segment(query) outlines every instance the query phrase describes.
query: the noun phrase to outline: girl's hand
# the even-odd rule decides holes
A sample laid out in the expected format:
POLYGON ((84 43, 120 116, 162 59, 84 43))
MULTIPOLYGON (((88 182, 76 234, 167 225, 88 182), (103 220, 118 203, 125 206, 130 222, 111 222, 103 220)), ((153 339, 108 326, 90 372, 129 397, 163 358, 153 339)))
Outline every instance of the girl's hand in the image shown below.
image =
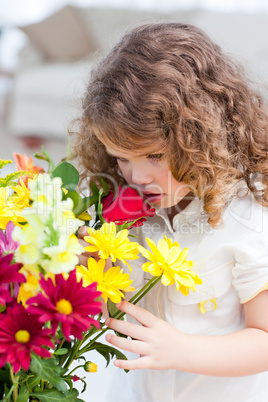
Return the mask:
MULTIPOLYGON (((98 252, 91 253, 86 251, 80 255, 79 256, 79 264, 77 265, 82 265, 86 267, 87 267, 88 263, 87 262, 90 257, 94 257, 98 262, 99 258, 98 252)), ((88 236, 87 227, 88 226, 83 226, 79 228, 78 233, 78 240, 80 244, 84 247, 86 247, 90 244, 83 239, 85 238, 83 237, 88 236)))
POLYGON ((139 307, 127 302, 121 302, 117 307, 122 311, 135 318, 142 326, 124 321, 108 318, 105 323, 110 328, 126 335, 134 339, 128 339, 109 334, 106 335, 106 340, 116 347, 140 355, 140 358, 132 360, 115 360, 114 365, 121 368, 129 370, 150 368, 159 370, 164 369, 178 369, 182 360, 186 357, 187 352, 188 336, 184 334, 168 323, 158 318, 151 313, 139 307))
POLYGON ((127 339, 108 334, 106 337, 107 341, 119 348, 141 355, 141 357, 134 360, 115 360, 115 366, 126 369, 173 369, 205 375, 223 377, 235 377, 246 376, 263 372, 268 370, 268 322, 267 318, 268 300, 268 290, 265 290, 244 304, 245 320, 246 327, 241 330, 221 335, 184 334, 168 323, 159 319, 147 311, 127 302, 122 302, 118 307, 121 311, 125 312, 140 322, 143 326, 113 319, 106 320, 106 324, 111 328, 129 336, 134 339, 127 339))

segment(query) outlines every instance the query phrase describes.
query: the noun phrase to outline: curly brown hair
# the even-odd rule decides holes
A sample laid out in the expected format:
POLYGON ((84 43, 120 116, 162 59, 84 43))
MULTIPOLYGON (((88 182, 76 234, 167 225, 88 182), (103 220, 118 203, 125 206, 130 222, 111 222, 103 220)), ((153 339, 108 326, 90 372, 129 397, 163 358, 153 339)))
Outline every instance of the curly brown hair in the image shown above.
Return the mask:
POLYGON ((102 141, 106 144, 137 152, 159 141, 165 144, 170 170, 175 178, 188 184, 195 183, 196 196, 204 200, 204 209, 209 217, 209 223, 214 227, 220 222, 225 204, 236 192, 235 183, 243 179, 258 202, 268 207, 268 140, 268 115, 261 95, 251 88, 242 68, 229 57, 200 29, 189 24, 173 23, 153 23, 136 27, 126 34, 122 39, 92 72, 83 103, 83 113, 80 119, 80 129, 74 145, 82 170, 81 177, 104 173, 112 175, 119 184, 124 182, 118 171, 116 159, 108 155, 102 141), (262 179, 262 187, 256 184, 262 179))

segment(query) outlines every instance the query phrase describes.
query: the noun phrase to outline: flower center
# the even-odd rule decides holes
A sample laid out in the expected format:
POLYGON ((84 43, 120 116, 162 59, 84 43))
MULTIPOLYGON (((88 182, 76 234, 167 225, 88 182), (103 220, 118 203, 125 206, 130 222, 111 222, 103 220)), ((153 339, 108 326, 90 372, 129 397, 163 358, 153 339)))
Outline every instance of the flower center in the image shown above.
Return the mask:
POLYGON ((20 343, 27 343, 30 339, 30 333, 26 330, 20 330, 16 332, 15 337, 16 341, 20 343))
POLYGON ((72 313, 73 309, 71 304, 68 300, 64 299, 62 299, 57 302, 56 307, 57 311, 61 314, 70 315, 72 313))
POLYGON ((70 258, 70 256, 68 252, 66 251, 61 253, 60 254, 60 262, 65 263, 63 262, 67 262, 70 258))

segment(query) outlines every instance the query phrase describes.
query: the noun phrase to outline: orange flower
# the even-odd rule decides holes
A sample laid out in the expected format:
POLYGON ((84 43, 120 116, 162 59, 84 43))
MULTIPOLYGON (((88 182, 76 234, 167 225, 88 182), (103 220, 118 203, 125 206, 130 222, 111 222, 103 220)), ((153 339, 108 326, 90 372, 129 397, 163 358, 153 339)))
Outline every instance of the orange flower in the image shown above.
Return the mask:
POLYGON ((13 153, 13 155, 16 166, 17 171, 26 171, 27 173, 26 175, 21 177, 27 187, 29 177, 30 178, 32 178, 38 173, 43 173, 44 169, 43 168, 39 166, 35 166, 31 157, 24 154, 25 155, 23 155, 19 153, 13 153))

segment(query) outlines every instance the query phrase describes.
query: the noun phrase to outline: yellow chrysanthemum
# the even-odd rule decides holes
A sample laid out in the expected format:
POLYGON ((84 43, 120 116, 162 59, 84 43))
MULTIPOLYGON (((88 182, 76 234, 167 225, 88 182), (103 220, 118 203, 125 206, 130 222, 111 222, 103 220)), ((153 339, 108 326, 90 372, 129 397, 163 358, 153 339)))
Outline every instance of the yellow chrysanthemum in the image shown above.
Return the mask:
POLYGON ((0 189, 0 229, 5 229, 8 222, 11 221, 18 226, 19 222, 25 222, 25 219, 21 217, 21 208, 18 208, 17 205, 12 202, 12 198, 9 195, 10 191, 10 187, 3 187, 1 188, 0 189))
POLYGON ((81 266, 76 267, 77 280, 83 279, 83 286, 87 286, 94 282, 97 282, 97 290, 102 292, 102 296, 106 303, 108 298, 115 303, 119 303, 124 296, 122 291, 126 292, 130 292, 136 289, 130 286, 133 281, 129 279, 129 274, 123 272, 123 269, 120 269, 120 267, 113 267, 104 272, 105 264, 105 260, 101 258, 98 262, 93 258, 88 258, 88 268, 81 266))
POLYGON ((104 223, 100 229, 96 230, 92 228, 88 228, 89 235, 84 238, 87 242, 92 245, 85 247, 85 250, 91 252, 99 252, 100 258, 105 259, 110 257, 114 263, 117 259, 128 265, 131 271, 131 268, 129 264, 126 260, 133 260, 138 258, 138 243, 134 242, 130 242, 128 238, 128 230, 126 229, 116 232, 116 226, 114 222, 109 223, 104 223))
POLYGON ((31 273, 28 271, 26 274, 26 279, 27 279, 26 283, 22 283, 20 287, 19 292, 17 299, 17 301, 22 303, 26 308, 26 303, 28 299, 36 295, 40 290, 39 281, 36 277, 36 276, 31 273))
POLYGON ((15 186, 10 187, 14 190, 14 194, 9 198, 10 202, 14 204, 17 208, 21 210, 25 208, 25 207, 29 207, 30 203, 30 191, 26 186, 22 179, 21 178, 19 182, 20 183, 15 186))
POLYGON ((188 295, 190 289, 195 292, 197 283, 201 285, 202 281, 197 274, 191 271, 191 267, 193 266, 193 261, 186 261, 188 249, 181 250, 179 244, 164 236, 164 239, 159 239, 157 246, 155 244, 151 239, 146 238, 148 244, 151 249, 151 252, 139 245, 139 250, 144 257, 150 261, 143 264, 142 269, 154 276, 158 276, 162 275, 161 282, 165 286, 176 284, 176 290, 180 290, 183 295, 188 295))

